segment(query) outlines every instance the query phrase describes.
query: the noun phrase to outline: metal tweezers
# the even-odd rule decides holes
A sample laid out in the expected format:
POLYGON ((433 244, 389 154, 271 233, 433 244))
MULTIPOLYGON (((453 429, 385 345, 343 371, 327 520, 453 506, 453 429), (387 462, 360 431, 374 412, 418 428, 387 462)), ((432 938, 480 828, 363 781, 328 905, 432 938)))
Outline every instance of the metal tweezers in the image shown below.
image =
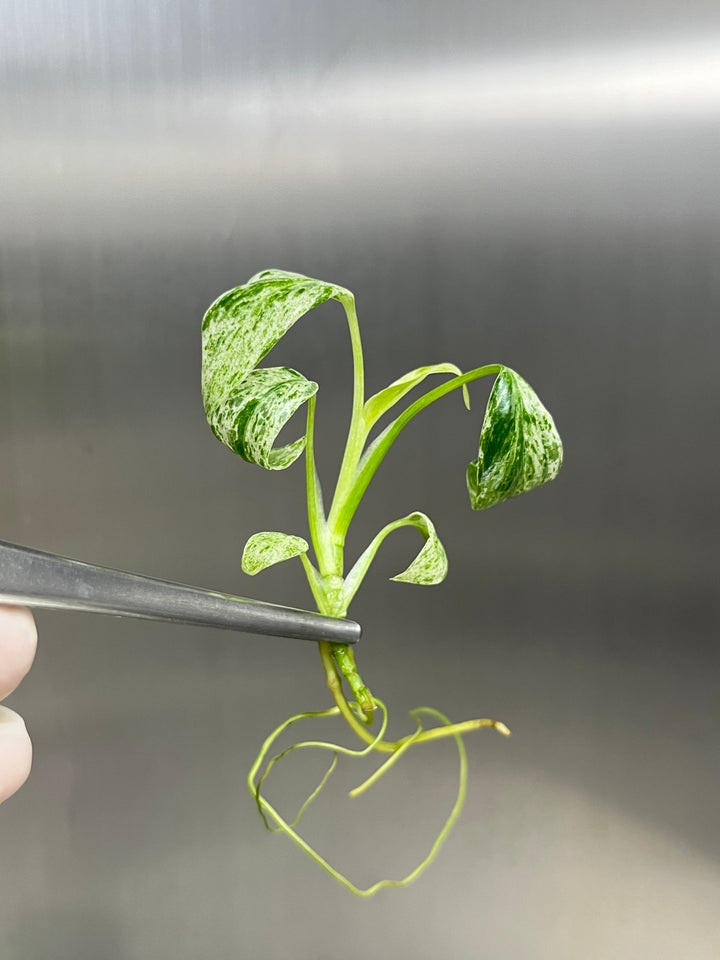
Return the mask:
POLYGON ((330 617, 304 610, 281 606, 93 565, 9 543, 0 541, 0 604, 19 604, 32 607, 89 612, 216 627, 272 636, 355 644, 360 639, 361 627, 354 621, 330 617))

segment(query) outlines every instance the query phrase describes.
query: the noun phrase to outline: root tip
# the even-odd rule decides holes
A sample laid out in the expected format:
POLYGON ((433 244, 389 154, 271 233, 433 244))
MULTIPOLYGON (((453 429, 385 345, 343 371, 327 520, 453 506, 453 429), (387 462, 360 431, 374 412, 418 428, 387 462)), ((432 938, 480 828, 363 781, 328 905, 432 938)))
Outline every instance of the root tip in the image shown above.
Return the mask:
POLYGON ((503 735, 508 737, 511 736, 511 732, 509 728, 502 722, 497 721, 493 724, 496 731, 503 735))

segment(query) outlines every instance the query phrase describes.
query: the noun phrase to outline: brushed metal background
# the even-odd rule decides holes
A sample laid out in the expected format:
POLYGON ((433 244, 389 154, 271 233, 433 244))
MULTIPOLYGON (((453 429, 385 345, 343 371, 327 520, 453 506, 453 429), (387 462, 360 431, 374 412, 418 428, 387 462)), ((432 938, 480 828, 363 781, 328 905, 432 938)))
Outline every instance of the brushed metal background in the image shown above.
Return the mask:
MULTIPOLYGON (((0 7, 0 536, 103 564, 296 604, 309 604, 299 565, 287 564, 246 582, 238 564, 244 538, 262 528, 304 533, 302 468, 270 475, 235 458, 209 434, 199 399, 199 320, 213 297, 268 265, 301 271, 349 286, 357 295, 371 390, 419 364, 451 359, 465 367, 500 359, 524 373, 554 413, 566 445, 566 467, 552 486, 480 515, 465 502, 464 467, 474 454, 487 388, 475 386, 471 415, 451 396, 408 428, 375 480, 350 536, 350 556, 384 523, 417 508, 430 513, 448 550, 452 570, 446 584, 428 591, 387 582, 418 545, 410 530, 388 541, 352 611, 365 627, 360 663, 371 688, 391 705, 398 734, 409 707, 428 702, 456 717, 494 715, 515 731, 511 741, 485 734, 468 741, 472 778, 466 813, 435 865, 413 888, 356 902, 285 841, 265 834, 245 790, 244 775, 263 736, 287 714, 327 704, 318 658, 305 644, 79 616, 39 614, 41 642, 36 668, 9 702, 25 716, 36 745, 35 771, 26 787, 0 810, 0 955, 5 960, 264 958, 464 960, 716 960, 720 937, 717 533, 720 198, 720 15, 716 3, 403 3, 266 0, 128 3, 124 0, 6 0, 0 7)), ((343 794, 364 772, 349 770, 308 815, 308 835, 360 884, 409 870, 452 802, 453 750, 439 745, 407 758, 375 793, 353 804, 343 794)), ((349 349, 340 307, 329 303, 297 326, 272 356, 319 380, 319 462, 329 484, 349 411, 349 349)), ((274 794, 288 806, 321 768, 310 757, 279 772, 274 794)))

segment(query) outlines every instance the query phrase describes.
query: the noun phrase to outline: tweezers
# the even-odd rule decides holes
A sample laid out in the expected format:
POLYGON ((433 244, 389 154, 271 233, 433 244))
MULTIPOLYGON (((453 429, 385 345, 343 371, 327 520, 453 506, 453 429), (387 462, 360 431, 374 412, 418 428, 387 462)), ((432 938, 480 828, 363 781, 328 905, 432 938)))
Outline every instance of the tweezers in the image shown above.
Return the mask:
POLYGON ((204 589, 115 570, 0 541, 0 604, 18 604, 33 607, 88 612, 215 627, 271 636, 354 644, 360 640, 361 626, 354 621, 335 618, 304 610, 251 600, 204 589))

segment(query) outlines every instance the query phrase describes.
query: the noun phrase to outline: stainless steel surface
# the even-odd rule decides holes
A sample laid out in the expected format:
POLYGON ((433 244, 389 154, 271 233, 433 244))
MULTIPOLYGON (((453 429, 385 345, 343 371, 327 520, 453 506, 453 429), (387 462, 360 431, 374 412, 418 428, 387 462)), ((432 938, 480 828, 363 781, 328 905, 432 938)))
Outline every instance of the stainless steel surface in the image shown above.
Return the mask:
MULTIPOLYGON (((462 820, 429 873, 409 889, 356 903, 292 846, 264 832, 243 780, 264 736, 288 715, 330 704, 320 664, 301 643, 241 643, 223 632, 41 611, 37 664, 9 702, 27 721, 35 746, 34 773, 23 791, 0 809, 0 957, 4 960, 304 960, 387 958, 406 960, 717 960, 720 940, 720 670, 717 509, 720 324, 720 6, 716 0, 516 0, 302 0, 2 0, 0 27, 0 538, 241 595, 250 590, 239 566, 244 541, 260 529, 305 533, 302 467, 271 474, 239 461, 211 437, 199 391, 199 318, 214 296, 269 265, 304 272, 346 285, 356 293, 371 392, 421 364, 507 362, 537 387, 563 434, 567 462, 555 484, 476 516, 467 506, 463 470, 475 453, 486 388, 474 388, 470 414, 451 398, 416 419, 384 462, 349 532, 350 563, 384 524, 417 508, 431 516, 449 556, 449 579, 431 590, 387 581, 415 555, 412 530, 387 539, 350 612, 364 626, 358 665, 374 693, 389 704, 394 736, 412 730, 406 708, 426 703, 459 718, 490 715, 507 723, 514 736, 468 738, 471 781, 462 820)), ((412 867, 449 809, 456 772, 450 744, 408 755, 363 799, 345 800, 363 774, 354 769, 314 802, 304 823, 321 852, 362 884, 412 867)), ((295 327, 270 356, 319 382, 316 446, 324 487, 334 480, 350 407, 350 351, 340 307, 329 303, 295 327)), ((325 768, 306 750, 269 785, 270 797, 287 814, 325 768)), ((251 581, 262 600, 311 605, 300 565, 289 561, 251 581)))
POLYGON ((21 604, 32 607, 107 614, 237 630, 261 635, 309 640, 327 640, 348 644, 358 643, 361 625, 349 620, 341 620, 303 610, 227 595, 204 589, 110 569, 0 541, 0 603, 21 604))

